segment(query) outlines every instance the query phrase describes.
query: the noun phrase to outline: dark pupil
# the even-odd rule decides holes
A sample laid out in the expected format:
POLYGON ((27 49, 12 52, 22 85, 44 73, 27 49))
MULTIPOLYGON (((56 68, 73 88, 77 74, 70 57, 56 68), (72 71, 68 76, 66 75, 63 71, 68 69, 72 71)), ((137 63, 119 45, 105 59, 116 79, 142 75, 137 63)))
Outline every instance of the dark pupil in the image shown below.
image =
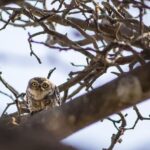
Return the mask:
POLYGON ((37 84, 33 82, 32 85, 33 86, 37 86, 37 84))
POLYGON ((47 84, 43 84, 43 87, 47 88, 49 86, 47 84))

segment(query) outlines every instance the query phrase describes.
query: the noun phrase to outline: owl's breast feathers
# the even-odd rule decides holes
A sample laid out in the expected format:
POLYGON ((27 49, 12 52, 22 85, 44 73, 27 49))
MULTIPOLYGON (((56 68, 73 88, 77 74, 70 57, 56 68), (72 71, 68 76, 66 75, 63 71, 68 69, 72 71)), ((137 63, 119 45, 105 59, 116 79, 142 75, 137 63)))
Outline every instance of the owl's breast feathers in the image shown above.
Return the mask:
POLYGON ((34 112, 41 111, 41 110, 51 108, 56 107, 61 105, 61 100, 58 88, 56 86, 55 89, 53 93, 51 93, 47 94, 44 98, 40 100, 38 99, 39 100, 34 99, 34 96, 29 92, 31 91, 27 91, 27 94, 26 92, 27 96, 28 107, 30 111, 30 112, 34 112))

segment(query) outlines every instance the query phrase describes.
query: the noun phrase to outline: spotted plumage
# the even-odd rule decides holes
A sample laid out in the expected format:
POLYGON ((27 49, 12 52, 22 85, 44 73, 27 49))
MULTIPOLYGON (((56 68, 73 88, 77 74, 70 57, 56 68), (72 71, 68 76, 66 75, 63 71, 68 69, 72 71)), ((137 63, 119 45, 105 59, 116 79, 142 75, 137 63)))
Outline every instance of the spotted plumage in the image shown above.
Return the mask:
POLYGON ((44 109, 56 107, 61 105, 61 100, 59 92, 58 87, 51 82, 51 81, 46 78, 40 77, 37 77, 30 79, 26 90, 26 98, 28 106, 29 111, 32 113, 32 112, 36 112, 40 111, 44 109))

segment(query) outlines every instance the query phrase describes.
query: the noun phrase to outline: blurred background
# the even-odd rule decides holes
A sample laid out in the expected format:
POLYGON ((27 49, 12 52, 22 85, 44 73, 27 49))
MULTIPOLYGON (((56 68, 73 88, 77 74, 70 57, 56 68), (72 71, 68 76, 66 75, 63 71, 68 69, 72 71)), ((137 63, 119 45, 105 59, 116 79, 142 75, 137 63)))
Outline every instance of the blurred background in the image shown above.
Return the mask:
MULTIPOLYGON (((69 72, 80 69, 71 65, 72 62, 78 65, 84 65, 86 62, 86 58, 80 54, 76 52, 72 51, 60 51, 53 49, 47 48, 41 45, 33 45, 33 49, 36 54, 41 58, 42 64, 38 63, 34 56, 30 57, 30 50, 28 40, 28 32, 35 30, 32 28, 26 30, 20 29, 13 27, 8 26, 6 29, 0 31, 0 70, 4 79, 21 93, 21 92, 25 92, 27 84, 29 79, 36 76, 47 77, 48 72, 55 67, 57 68, 53 73, 50 79, 57 85, 59 85, 63 83, 67 80, 69 72)), ((111 142, 111 138, 112 134, 117 132, 113 125, 110 121, 104 119, 103 121, 99 121, 88 127, 87 127, 61 141, 67 144, 71 145, 81 150, 99 150, 103 148, 107 148, 111 142)), ((140 121, 136 126, 134 130, 126 131, 122 138, 122 142, 117 144, 113 150, 149 150, 150 146, 149 140, 150 138, 150 133, 149 129, 150 125, 150 121, 140 121)), ((100 86, 108 82, 116 77, 115 75, 111 74, 111 71, 118 71, 112 67, 102 76, 94 83, 94 87, 100 86)), ((127 118, 128 122, 128 127, 130 127, 135 123, 136 115, 132 108, 123 111, 124 114, 128 114, 127 118)), ((147 101, 137 105, 143 116, 148 116, 150 112, 149 111, 150 102, 147 101)), ((2 113, 5 108, 7 104, 11 102, 9 98, 1 94, 0 95, 0 113, 2 113)), ((73 38, 79 38, 76 34, 70 30, 63 29, 61 28, 62 32, 66 31, 73 38)), ((5 91, 3 92, 9 93, 9 92, 0 81, 0 91, 5 91)), ((16 106, 12 106, 8 110, 8 114, 16 111, 16 106)), ((41 36, 42 41, 46 40, 46 36, 41 36)), ((146 24, 149 24, 149 18, 143 18, 147 20, 146 24)), ((124 70, 128 70, 127 66, 123 66, 124 70)), ((83 91, 77 95, 84 94, 85 91, 83 91)), ((116 118, 119 116, 113 115, 112 118, 116 118)), ((131 12, 136 14, 136 10, 131 12)))

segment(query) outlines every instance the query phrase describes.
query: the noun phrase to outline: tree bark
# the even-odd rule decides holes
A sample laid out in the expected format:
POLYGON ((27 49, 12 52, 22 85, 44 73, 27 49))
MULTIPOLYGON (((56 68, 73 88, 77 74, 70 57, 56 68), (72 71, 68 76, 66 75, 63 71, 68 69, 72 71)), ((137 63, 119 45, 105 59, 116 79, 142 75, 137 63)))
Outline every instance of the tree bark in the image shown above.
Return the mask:
POLYGON ((36 128, 40 129, 43 128, 47 130, 51 133, 55 135, 58 139, 62 139, 83 128, 87 126, 108 116, 118 112, 124 109, 132 106, 149 98, 150 96, 150 63, 137 68, 130 72, 125 74, 114 80, 100 87, 96 88, 96 89, 69 102, 57 108, 43 111, 34 115, 30 118, 26 122, 21 125, 26 126, 32 128, 36 128))
POLYGON ((19 130, 13 129, 15 130, 10 130, 7 128, 2 125, 4 124, 0 124, 0 150, 75 150, 75 148, 73 148, 70 146, 65 145, 59 142, 53 137, 50 134, 43 130, 37 130, 39 131, 32 129, 23 129, 19 130))

